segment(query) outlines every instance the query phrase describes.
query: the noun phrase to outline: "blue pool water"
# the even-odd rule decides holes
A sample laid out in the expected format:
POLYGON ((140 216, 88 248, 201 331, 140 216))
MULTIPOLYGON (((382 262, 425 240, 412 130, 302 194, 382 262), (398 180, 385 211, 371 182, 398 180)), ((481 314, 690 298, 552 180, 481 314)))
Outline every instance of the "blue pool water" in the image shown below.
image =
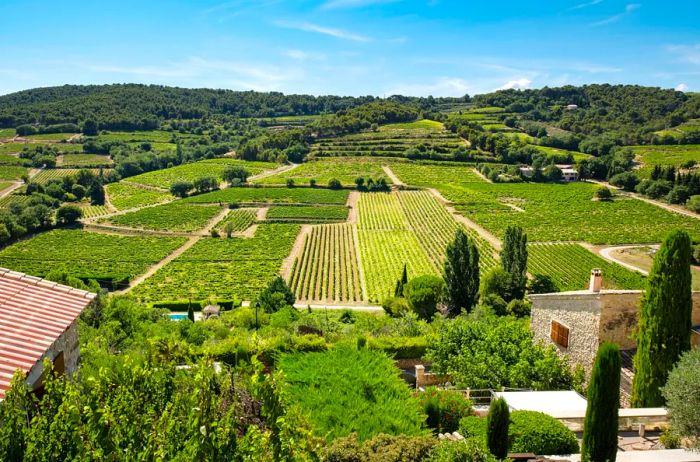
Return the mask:
POLYGON ((168 315, 172 321, 179 321, 184 320, 188 318, 187 314, 173 313, 172 313, 168 315))

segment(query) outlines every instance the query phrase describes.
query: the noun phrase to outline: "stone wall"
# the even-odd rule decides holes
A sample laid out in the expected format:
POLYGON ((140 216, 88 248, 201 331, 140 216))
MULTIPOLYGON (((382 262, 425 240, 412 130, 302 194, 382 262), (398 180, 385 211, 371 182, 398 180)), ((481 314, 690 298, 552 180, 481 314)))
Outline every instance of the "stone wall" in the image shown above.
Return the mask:
POLYGON ((65 370, 66 375, 71 375, 77 371, 79 362, 80 355, 78 337, 78 323, 76 319, 51 346, 37 363, 32 367, 27 376, 27 382, 32 388, 36 388, 42 385, 43 365, 44 358, 54 361, 62 351, 65 370))

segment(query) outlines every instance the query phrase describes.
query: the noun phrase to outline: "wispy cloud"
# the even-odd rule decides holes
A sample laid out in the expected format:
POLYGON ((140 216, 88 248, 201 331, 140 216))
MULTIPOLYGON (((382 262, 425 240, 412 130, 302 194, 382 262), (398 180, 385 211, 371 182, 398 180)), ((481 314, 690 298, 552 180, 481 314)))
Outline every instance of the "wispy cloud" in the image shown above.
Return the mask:
POLYGON ((462 96, 466 94, 470 87, 469 83, 463 79, 454 77, 438 78, 435 82, 429 83, 400 84, 385 92, 388 95, 397 95, 426 96, 430 95, 435 96, 462 96))
POLYGON ((202 14, 209 15, 216 13, 222 13, 226 12, 228 17, 246 12, 252 10, 277 4, 281 2, 281 0, 267 0, 263 1, 259 0, 234 0, 230 1, 224 2, 212 6, 201 11, 202 14))
POLYGON ((641 7, 641 4, 637 3, 626 4, 624 12, 611 16, 599 21, 592 23, 591 26, 601 26, 617 22, 630 14, 641 7))
POLYGON ((519 79, 511 80, 505 83, 505 84, 498 88, 498 90, 513 89, 526 89, 530 87, 532 83, 531 79, 525 78, 521 78, 519 79))
POLYGON ((594 6, 603 2, 605 0, 594 0, 587 2, 578 4, 571 7, 564 11, 569 11, 581 9, 589 7, 594 6))
POLYGON ((321 34, 341 39, 359 42, 368 42, 372 40, 370 37, 334 28, 327 27, 312 23, 299 23, 283 21, 276 21, 275 24, 280 27, 299 30, 307 32, 312 32, 321 34))
POLYGON ((685 92, 689 89, 688 85, 684 83, 679 83, 675 88, 676 91, 685 92))
POLYGON ((305 61, 316 60, 320 61, 326 59, 326 55, 322 53, 309 52, 297 49, 290 49, 283 52, 284 56, 300 61, 305 61))
POLYGON ((681 61, 692 64, 700 65, 700 43, 693 45, 672 45, 667 48, 672 53, 678 56, 681 61))
POLYGON ((385 4, 390 3, 394 3, 403 0, 329 0, 321 5, 320 9, 329 9, 352 8, 357 8, 369 6, 385 4))

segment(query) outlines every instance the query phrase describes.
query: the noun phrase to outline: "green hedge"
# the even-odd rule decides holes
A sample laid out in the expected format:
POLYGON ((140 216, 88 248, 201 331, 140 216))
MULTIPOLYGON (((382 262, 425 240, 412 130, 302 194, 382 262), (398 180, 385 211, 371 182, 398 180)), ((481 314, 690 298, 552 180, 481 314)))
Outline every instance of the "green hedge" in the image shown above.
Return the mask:
MULTIPOLYGON (((222 310, 226 311, 241 306, 241 301, 233 299, 235 300, 216 300, 212 301, 206 300, 192 300, 191 303, 194 311, 200 311, 209 304, 215 304, 220 306, 222 310)), ((166 309, 172 311, 187 311, 190 304, 190 300, 176 300, 172 301, 164 301, 152 302, 151 307, 159 309, 166 309)))
POLYGON ((443 433, 447 432, 451 433, 458 430, 461 419, 468 416, 473 415, 472 402, 461 393, 456 391, 444 390, 440 390, 435 387, 429 387, 423 392, 417 392, 415 395, 423 408, 427 416, 427 425, 439 433, 443 433))
POLYGON ((428 344, 426 337, 379 337, 368 339, 368 347, 373 350, 383 351, 395 359, 408 359, 421 358, 425 355, 428 344))
MULTIPOLYGON (((540 455, 550 455, 578 453, 579 447, 576 435, 563 424, 549 415, 533 411, 515 411, 510 414, 511 420, 509 431, 509 452, 530 452, 540 455)), ((459 432, 467 439, 474 439, 485 444, 486 438, 486 418, 470 416, 461 419, 459 432)))

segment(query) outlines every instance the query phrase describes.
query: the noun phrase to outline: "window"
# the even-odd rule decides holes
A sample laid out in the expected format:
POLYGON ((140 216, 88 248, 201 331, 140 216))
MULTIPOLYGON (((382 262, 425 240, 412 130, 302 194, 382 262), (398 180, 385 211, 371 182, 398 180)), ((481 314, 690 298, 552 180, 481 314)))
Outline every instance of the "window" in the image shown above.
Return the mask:
POLYGON ((552 320, 551 325, 551 340, 556 344, 564 348, 568 348, 569 342, 569 328, 563 325, 556 321, 552 320))

